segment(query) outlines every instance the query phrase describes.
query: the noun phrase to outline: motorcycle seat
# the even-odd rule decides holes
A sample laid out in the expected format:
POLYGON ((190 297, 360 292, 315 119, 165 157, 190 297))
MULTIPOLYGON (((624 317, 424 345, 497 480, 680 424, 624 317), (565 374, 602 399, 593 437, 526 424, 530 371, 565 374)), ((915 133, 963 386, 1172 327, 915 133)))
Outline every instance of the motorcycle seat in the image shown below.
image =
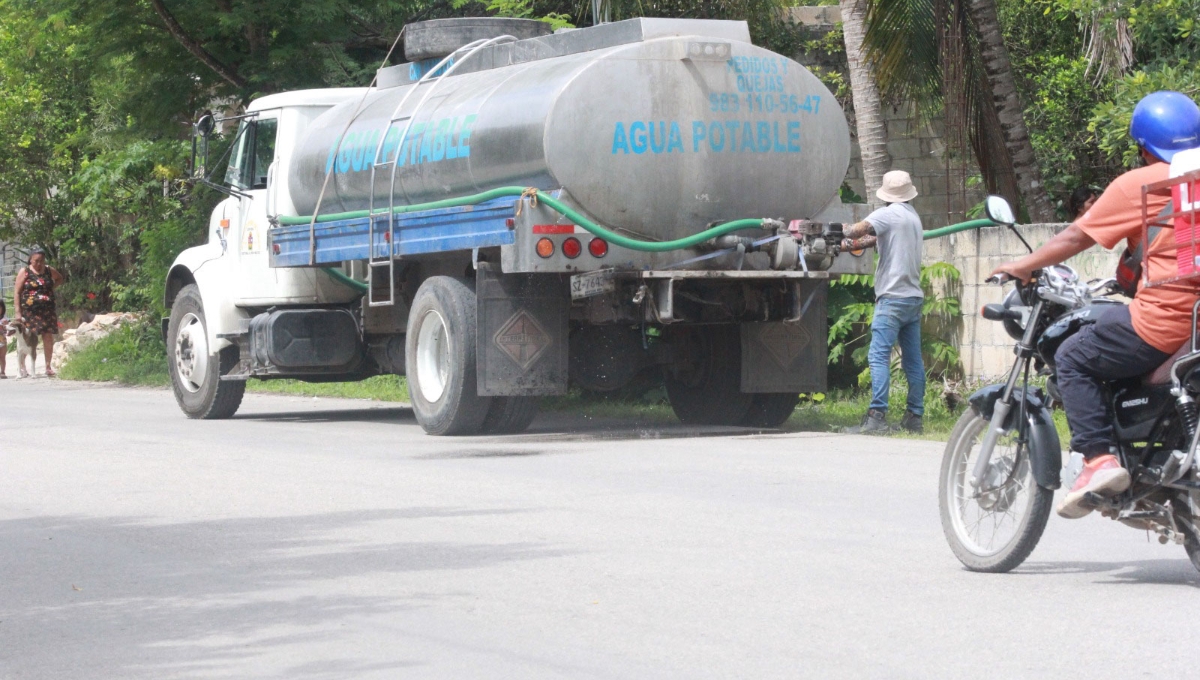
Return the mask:
POLYGON ((1191 343, 1186 341, 1180 349, 1155 370, 1143 376, 1142 383, 1147 386, 1168 385, 1171 381, 1171 371, 1172 367, 1177 360, 1186 355, 1191 353, 1191 343))

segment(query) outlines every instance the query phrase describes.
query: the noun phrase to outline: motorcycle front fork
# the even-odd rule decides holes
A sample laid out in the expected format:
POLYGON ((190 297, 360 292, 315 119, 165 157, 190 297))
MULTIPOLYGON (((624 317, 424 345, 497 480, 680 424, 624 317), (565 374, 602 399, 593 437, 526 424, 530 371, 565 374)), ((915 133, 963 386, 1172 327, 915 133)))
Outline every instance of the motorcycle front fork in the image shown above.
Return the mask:
MULTIPOLYGON (((1005 425, 1009 418, 1013 408, 1013 396, 1016 384, 1028 363, 1028 357, 1021 357, 1014 363, 1004 390, 1001 396, 994 404, 991 418, 981 444, 979 456, 974 466, 969 482, 972 488, 978 489, 987 473, 996 444, 1000 436, 1006 433, 1005 425)), ((1023 417, 1016 420, 1018 429, 1023 425, 1023 417)))
MULTIPOLYGON (((1006 433, 1005 427, 1014 405, 1013 397, 1018 380, 1025 374, 1025 384, 1024 389, 1028 389, 1028 369, 1034 352, 1033 341, 1044 303, 1039 300, 1028 318, 1024 334, 1016 349, 1018 357, 1011 369, 1003 392, 994 404, 988 428, 981 443, 980 453, 972 471, 969 483, 972 488, 978 489, 987 473, 996 443, 1000 436, 1006 433)), ((1016 420, 1016 427, 1020 429, 1024 427, 1024 412, 1016 420)), ((1025 398, 1024 391, 1021 405, 1024 410, 1025 398)))

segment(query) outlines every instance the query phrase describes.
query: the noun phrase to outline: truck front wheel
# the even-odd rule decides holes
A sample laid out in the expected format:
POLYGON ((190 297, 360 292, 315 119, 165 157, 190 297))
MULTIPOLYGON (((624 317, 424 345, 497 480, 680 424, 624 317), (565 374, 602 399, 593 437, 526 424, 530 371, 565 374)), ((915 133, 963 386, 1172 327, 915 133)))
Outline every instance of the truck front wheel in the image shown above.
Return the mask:
POLYGON ((476 295, 471 283, 465 280, 444 276, 434 276, 423 282, 417 292, 409 313, 406 340, 406 368, 410 397, 417 421, 429 435, 467 435, 479 433, 489 410, 491 399, 478 396, 476 376, 476 295))
POLYGON ((671 328, 667 338, 670 343, 673 361, 666 374, 665 385, 668 398, 674 412, 681 421, 688 424, 723 425, 741 425, 749 412, 755 396, 741 392, 741 351, 739 327, 735 325, 714 325, 671 328))
POLYGON ((195 283, 181 289, 172 305, 167 335, 168 368, 175 397, 181 409, 191 419, 222 419, 231 417, 239 408, 245 389, 245 381, 220 381, 220 375, 234 368, 238 360, 237 347, 228 347, 214 354, 209 351, 205 316, 199 291, 195 283))

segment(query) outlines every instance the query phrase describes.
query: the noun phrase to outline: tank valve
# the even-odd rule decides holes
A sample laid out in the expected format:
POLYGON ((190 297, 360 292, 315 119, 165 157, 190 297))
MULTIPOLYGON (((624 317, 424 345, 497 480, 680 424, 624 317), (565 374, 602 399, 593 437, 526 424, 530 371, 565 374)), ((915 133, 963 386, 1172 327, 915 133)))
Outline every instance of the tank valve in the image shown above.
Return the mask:
POLYGON ((842 225, 838 223, 825 224, 808 220, 791 220, 785 229, 778 229, 779 238, 772 242, 768 248, 772 258, 772 269, 790 269, 825 270, 832 266, 833 260, 839 251, 842 238, 842 225), (800 261, 800 256, 804 258, 803 266, 800 261))

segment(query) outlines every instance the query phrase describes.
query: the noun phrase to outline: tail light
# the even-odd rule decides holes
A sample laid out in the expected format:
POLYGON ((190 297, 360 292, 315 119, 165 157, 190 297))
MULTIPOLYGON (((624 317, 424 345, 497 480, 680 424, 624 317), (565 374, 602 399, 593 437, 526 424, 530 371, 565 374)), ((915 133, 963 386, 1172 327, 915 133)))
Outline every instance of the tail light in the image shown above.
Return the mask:
POLYGON ((571 237, 564 240, 561 247, 564 255, 568 258, 573 259, 578 257, 582 252, 582 246, 580 242, 577 238, 571 237))
POLYGON ((588 248, 589 252, 593 257, 600 258, 604 257, 608 251, 608 245, 606 241, 600 238, 593 238, 589 243, 588 248))

